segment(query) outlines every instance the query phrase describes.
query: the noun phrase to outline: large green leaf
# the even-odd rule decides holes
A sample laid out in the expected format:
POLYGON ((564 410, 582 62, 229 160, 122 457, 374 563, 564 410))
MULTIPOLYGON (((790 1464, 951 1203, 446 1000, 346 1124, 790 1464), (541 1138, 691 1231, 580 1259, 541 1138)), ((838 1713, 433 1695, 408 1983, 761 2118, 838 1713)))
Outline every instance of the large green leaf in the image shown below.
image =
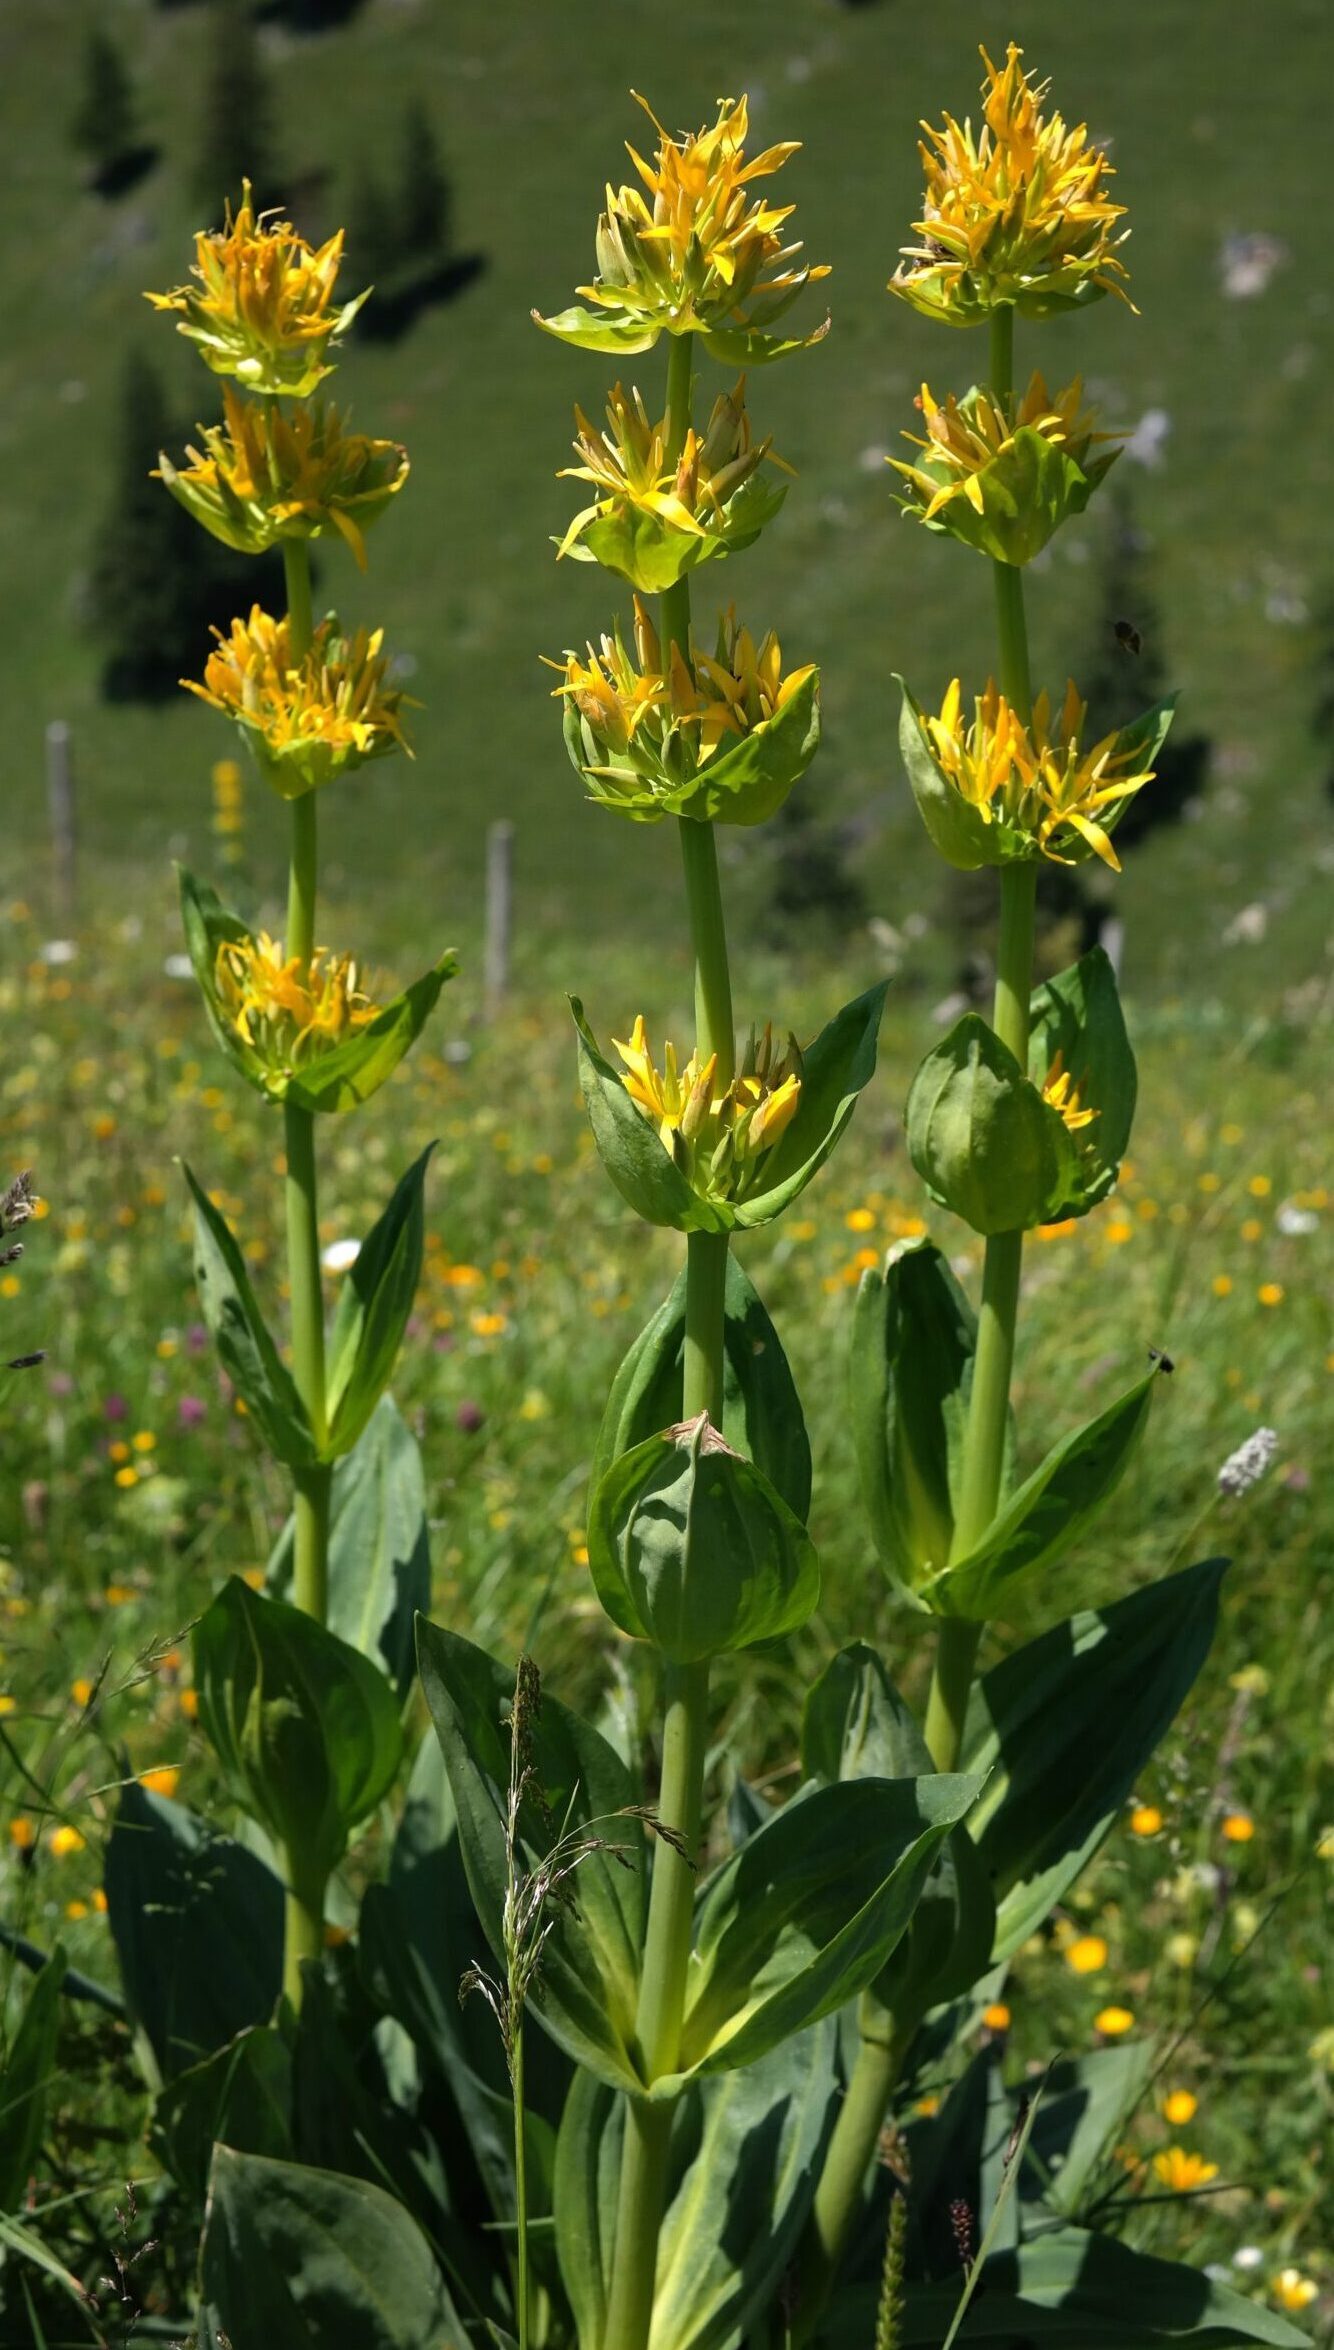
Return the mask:
MULTIPOLYGON (((907 1929, 936 1853, 976 1797, 980 1781, 967 1776, 935 1775, 916 1780, 863 1779, 811 1790, 788 1804, 719 1867, 701 1892, 681 2049, 680 2076, 744 2066, 840 2006, 874 1979, 907 1929)), ((657 2094, 673 2094, 681 2076, 656 2085, 657 2094)))
POLYGON ((177 872, 183 928, 187 948, 215 1040, 236 1069, 263 1095, 269 1095, 268 1074, 260 1057, 243 1040, 232 1021, 223 1019, 217 1005, 216 972, 218 951, 223 944, 248 944, 254 935, 245 923, 223 903, 214 890, 178 863, 177 872))
POLYGON ((15 2213, 21 2206, 43 2137, 48 2094, 54 2078, 62 1986, 66 1970, 65 1951, 58 1944, 32 1984, 21 2018, 0 2069, 0 2213, 15 2213))
POLYGON ((1082 2056, 1058 2061, 1045 2077, 1041 2104, 1029 2140, 1020 2193, 1037 2199, 1071 2219, 1078 2219, 1086 2189, 1103 2160, 1109 2158, 1147 2089, 1156 2057, 1152 2042, 1132 2039, 1112 2043, 1082 2056))
POLYGON ((575 304, 549 317, 544 317, 534 309, 531 314, 535 324, 558 339, 584 349, 617 354, 636 354, 652 349, 662 329, 657 319, 647 319, 641 314, 616 309, 575 304))
MULTIPOLYGON (((801 1406, 781 1342, 765 1308, 734 1252, 728 1251, 725 1294, 723 1434, 731 1448, 751 1460, 796 1516, 805 1522, 811 1499, 811 1457, 801 1406)), ((601 1423, 589 1475, 589 1490, 594 1492, 619 1455, 682 1420, 686 1277, 684 1267, 669 1295, 633 1343, 618 1370, 601 1423)))
MULTIPOLYGON (((419 1447, 389 1394, 382 1396, 355 1446, 333 1468, 328 1563, 328 1627, 343 1640, 378 1662, 404 1701, 415 1677, 414 1617, 429 1606, 431 1570, 425 1484, 419 1447)), ((278 1599, 291 1596, 294 1552, 294 1520, 289 1518, 268 1565, 268 1590, 278 1599)))
POLYGON ((259 2025, 246 2030, 198 2064, 178 2074, 161 2090, 154 2107, 151 2142, 165 2168, 195 2203, 202 2205, 206 2193, 214 2144, 219 2140, 237 2151, 283 2158, 291 2154, 291 2052, 279 2031, 259 2025))
POLYGON ((201 2257, 203 2316, 240 2350, 411 2350, 464 2350, 468 2337, 449 2297, 425 2237, 401 2204, 376 2185, 324 2171, 218 2147, 214 2159, 201 2257))
MULTIPOLYGON (((632 2055, 645 1908, 646 1841, 637 1786, 610 1745, 584 1720, 544 1693, 532 1734, 533 1787, 520 1812, 521 1864, 528 1871, 549 1854, 561 1833, 588 1837, 603 1844, 581 1862, 570 1886, 572 1904, 558 1907, 529 2005, 563 2049, 614 2087, 635 2088, 639 2080, 632 2055)), ((499 1956, 506 1880, 505 1807, 510 1768, 509 1713, 515 1674, 460 1636, 418 1619, 418 1653, 422 1682, 453 1790, 468 1882, 486 1943, 499 1956)))
POLYGON ((232 2041, 240 2030, 268 2022, 281 1988, 284 1908, 282 1884, 263 1861, 185 1808, 131 1783, 123 1789, 107 1851, 105 1877, 109 1921, 130 2013, 145 2036, 161 2076, 170 2078, 232 2041))
POLYGON ((345 1278, 334 1319, 329 1348, 327 1399, 329 1430, 326 1459, 345 1453, 355 1444, 388 1384, 420 1279, 424 1239, 423 1186, 434 1144, 429 1145, 401 1178, 387 1206, 367 1236, 345 1278))
MULTIPOLYGON (((922 2013, 964 1993, 988 1970, 995 1925, 994 1905, 986 1874, 965 1824, 952 1829, 929 1870, 911 1923, 874 1984, 875 1995, 902 2031, 911 2013, 922 2013)), ((934 1767, 917 1722, 876 1652, 859 1642, 837 1654, 811 1689, 802 1714, 802 1760, 805 1776, 825 1785, 862 1778, 904 1780, 928 1778, 934 1767)))
MULTIPOLYGON (((987 2259, 973 2304, 958 2338, 961 2345, 992 2344, 999 2350, 1030 2342, 1044 2350, 1152 2350, 1156 2344, 1189 2343, 1193 2350, 1241 2350, 1248 2344, 1270 2345, 1270 2350, 1309 2350, 1309 2339, 1281 2315, 1243 2297, 1200 2270, 1134 2250, 1113 2238, 1067 2227, 987 2259)), ((909 2288, 902 2350, 936 2350, 952 2317, 959 2287, 909 2288)))
MULTIPOLYGON (((782 2044, 745 2070, 714 2075, 686 2087, 673 2120, 649 2350, 731 2350, 769 2303, 790 2258, 810 2204, 837 2097, 833 2027, 827 2022, 782 2044)), ((625 2114, 624 2100, 585 2074, 576 2078, 562 2123, 557 2155, 555 2217, 561 2273, 576 2321, 580 2350, 604 2350, 607 2295, 625 2114)))
POLYGON ((673 1663, 686 1664, 782 1637, 805 1623, 818 1603, 820 1586, 817 1556, 803 1525, 750 1461, 730 1450, 703 1417, 638 1445, 615 1460, 592 1495, 587 1516, 590 1569, 602 1604, 615 1623, 632 1638, 650 1641, 673 1663))
POLYGON ((314 1113, 341 1113, 358 1107, 384 1084, 419 1036, 446 982, 458 972, 457 954, 448 949, 429 970, 378 1011, 377 1016, 339 1045, 301 1065, 287 1082, 284 1098, 314 1113))
POLYGON ((1118 1484, 1143 1434, 1160 1371, 1157 1362, 1093 1420, 1060 1441, 1003 1506, 977 1547, 922 1586, 922 1597, 932 1612, 984 1622, 1003 1616, 1019 1590, 1031 1582, 1044 1566, 1070 1551, 1118 1484))
MULTIPOLYGON (((780 808, 813 759, 820 741, 821 721, 818 671, 812 669, 772 717, 722 747, 698 770, 689 787, 677 795, 686 820, 754 826, 768 821, 780 808)), ((782 495, 769 508, 776 511, 782 495)))
POLYGON ((294 1382, 280 1358, 256 1302, 239 1248, 226 1222, 185 1165, 184 1172, 192 1199, 194 1270, 202 1314, 214 1338, 221 1363, 270 1452, 287 1467, 300 1468, 312 1465, 318 1457, 309 1421, 294 1382))
POLYGON ((376 1807, 394 1781, 402 1752, 397 1702, 379 1667, 301 1610, 251 1591, 240 1578, 232 1577, 193 1630, 194 1672, 200 1715, 236 1801, 266 1827, 303 1877, 306 1894, 320 1887, 345 1850, 352 1827, 376 1807))
MULTIPOLYGON (((869 1269, 862 1277, 854 1307, 850 1364, 851 1416, 865 1502, 880 1556, 898 1593, 919 1609, 918 1586, 947 1563, 951 1547, 963 1462, 977 1328, 976 1317, 943 1252, 927 1239, 905 1242, 889 1252, 882 1269, 869 1269)), ((1015 1438, 1013 1414, 1007 1416, 1005 1488, 1012 1472, 1015 1438)))
POLYGON ((1102 1841, 1188 1693, 1209 1651, 1226 1560, 1210 1559, 1094 1612, 1080 1614, 1006 1657, 975 1685, 966 1727, 963 1758, 987 1782, 970 1823, 998 1902, 995 1960, 1013 1952, 1043 1921, 1102 1841))

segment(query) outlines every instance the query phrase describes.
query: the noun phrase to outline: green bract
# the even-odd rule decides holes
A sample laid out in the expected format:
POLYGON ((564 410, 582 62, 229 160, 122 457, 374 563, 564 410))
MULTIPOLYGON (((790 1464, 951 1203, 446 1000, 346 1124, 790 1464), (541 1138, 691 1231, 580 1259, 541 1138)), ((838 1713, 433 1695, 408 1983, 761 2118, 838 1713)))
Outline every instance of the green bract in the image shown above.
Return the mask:
POLYGON ((809 667, 771 718, 763 719, 740 736, 727 736, 704 760, 699 759, 696 728, 688 731, 670 714, 651 713, 622 745, 607 740, 581 711, 573 694, 565 697, 563 728, 566 749, 591 798, 640 822, 654 822, 668 815, 751 826, 772 818, 809 765, 820 741, 821 723, 818 670, 809 667))
POLYGON ((751 545, 784 502, 788 485, 752 474, 714 511, 704 510, 694 531, 627 498, 602 501, 590 519, 581 519, 559 543, 559 553, 617 572, 643 593, 660 593, 714 555, 738 552, 751 545))
POLYGON ((589 1563, 600 1600, 613 1621, 631 1637, 652 1642, 669 1662, 681 1665, 781 1637, 805 1623, 819 1601, 819 1565, 802 1523, 750 1461, 733 1452, 704 1415, 634 1447, 615 1461, 591 1495, 588 1528, 589 1563))
MULTIPOLYGON (((664 329, 665 321, 607 306, 595 308, 576 303, 547 318, 533 310, 533 321, 558 340, 581 349, 630 356, 653 349, 664 329)), ((830 331, 829 317, 805 336, 773 335, 753 326, 716 324, 692 329, 701 348, 723 365, 747 367, 768 363, 814 346, 830 331)))
POLYGON ((1085 1215, 1114 1189, 1131 1132, 1137 1089, 1136 1065, 1125 1026, 1112 966, 1101 947, 1093 947, 1077 963, 1037 988, 1032 998, 1028 1069, 1035 1086, 1045 1087, 1056 1068, 1072 1082, 1081 1105, 1097 1114, 1074 1135, 1075 1155, 1068 1193, 1055 1208, 1052 1221, 1085 1215))
POLYGON ((911 1087, 904 1117, 911 1162, 933 1197, 983 1235, 1025 1229, 1056 1219, 1078 1176, 1077 1138, 1022 1070, 1013 1055, 979 1013, 966 1013, 921 1065, 911 1087))
MULTIPOLYGON (((897 500, 907 514, 935 533, 951 536, 992 559, 1013 566, 1024 566, 1040 552, 1063 522, 1084 510, 1094 490, 1121 452, 1115 448, 1078 460, 1065 445, 1029 425, 1019 425, 994 456, 968 476, 977 498, 959 489, 932 512, 928 510, 937 492, 957 485, 960 474, 929 446, 915 462, 891 460, 910 483, 909 492, 897 500)), ((966 429, 978 412, 994 405, 986 392, 974 386, 957 404, 966 429)))

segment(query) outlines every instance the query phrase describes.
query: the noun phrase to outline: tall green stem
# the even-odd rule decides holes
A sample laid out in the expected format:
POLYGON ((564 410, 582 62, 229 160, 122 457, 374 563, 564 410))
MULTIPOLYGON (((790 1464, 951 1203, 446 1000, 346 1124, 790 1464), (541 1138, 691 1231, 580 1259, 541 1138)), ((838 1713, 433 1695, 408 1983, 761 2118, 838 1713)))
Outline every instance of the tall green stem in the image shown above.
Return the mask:
POLYGON ((861 2211, 867 2172, 880 2137, 886 2113, 914 2027, 901 2028, 871 1994, 864 1994, 858 2007, 859 2051, 827 2152, 803 2246, 800 2267, 800 2296, 793 2336, 794 2344, 804 2344, 817 2324, 861 2211))
MULTIPOLYGON (((286 1170, 285 1195, 294 1379, 317 1443, 323 1445, 327 1432, 324 1326, 313 1114, 289 1102, 284 1104, 286 1170)), ((294 1472, 294 1552, 293 1595, 296 1606, 323 1624, 327 1618, 327 1575, 331 1469, 320 1466, 294 1472)), ((313 792, 293 800, 286 952, 307 968, 314 952, 319 833, 313 792)), ((283 1984, 294 2005, 300 2005, 302 1959, 318 1957, 323 1945, 324 1880, 311 1877, 299 1852, 287 1853, 288 1884, 283 1984)), ((290 656, 298 663, 309 649, 313 629, 309 552, 305 541, 284 541, 290 656)))
MULTIPOLYGON (((951 1556, 961 1558, 978 1543, 996 1512, 1002 1479, 1024 1236, 1016 1230, 987 1239, 962 1484, 951 1556)), ((1027 1067, 1032 979, 1036 866, 1029 861, 1001 868, 1000 926, 993 1022, 996 1033, 1022 1066, 1027 1067)), ((926 1742, 939 1770, 957 1767, 981 1626, 947 1618, 941 1625, 925 1726, 926 1742)), ((1001 690, 1023 723, 1031 718, 1032 696, 1022 575, 1020 568, 993 563, 1001 690)), ((1010 400, 1013 384, 1013 310, 1003 306, 993 314, 991 329, 991 391, 1000 402, 1010 400)))
MULTIPOLYGON (((671 1836, 655 1842, 636 2029, 636 2058, 646 2085, 677 2070, 692 1942, 695 1855, 699 1846, 708 1733, 708 1664, 664 1665, 663 1755, 658 1817, 671 1836)), ((609 2350, 644 2350, 650 2331, 674 2102, 630 2096, 627 2108, 605 2339, 609 2350)), ((701 1060, 717 1054, 716 1085, 731 1083, 735 1046, 727 944, 712 826, 682 819, 680 831, 695 971, 696 1049, 701 1060)), ((716 1426, 722 1417, 727 1234, 689 1234, 682 1409, 686 1420, 706 1411, 716 1426)), ((670 337, 666 408, 668 462, 679 457, 691 421, 692 337, 670 337)), ((684 578, 661 599, 661 638, 665 661, 675 645, 690 659, 690 597, 684 578)))

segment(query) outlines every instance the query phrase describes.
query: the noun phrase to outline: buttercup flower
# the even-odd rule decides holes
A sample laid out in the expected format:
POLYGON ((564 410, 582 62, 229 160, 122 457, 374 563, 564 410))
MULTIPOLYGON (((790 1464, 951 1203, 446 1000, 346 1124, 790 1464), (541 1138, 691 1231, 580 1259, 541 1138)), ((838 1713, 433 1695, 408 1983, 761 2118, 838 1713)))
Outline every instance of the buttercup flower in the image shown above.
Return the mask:
POLYGON ((1159 2181, 1173 2193, 1188 2193, 1206 2184, 1218 2175, 1218 2165, 1205 2160, 1199 2155, 1174 2144, 1155 2154, 1152 2159, 1152 2167, 1159 2181))
POLYGON ((187 448, 188 465, 178 469, 163 452, 157 475, 179 501, 213 536, 246 553, 261 553, 284 538, 316 538, 333 529, 347 541, 360 567, 365 569, 364 531, 403 485, 410 471, 406 451, 396 443, 345 433, 337 409, 321 401, 286 414, 274 404, 242 401, 228 383, 223 390, 225 424, 201 429, 204 449, 187 448))
POLYGON ((778 171, 797 150, 798 143, 775 144, 747 163, 743 152, 748 130, 747 100, 721 99, 716 124, 673 140, 638 93, 633 93, 658 132, 659 149, 652 165, 627 147, 643 186, 608 187, 596 237, 597 277, 577 290, 593 308, 575 307, 551 319, 533 315, 547 331, 584 347, 638 352, 652 348, 661 332, 702 334, 711 353, 725 362, 772 358, 815 341, 827 331, 827 320, 809 336, 786 341, 766 333, 808 283, 828 274, 828 266, 799 263, 800 242, 784 243, 782 231, 794 208, 776 206, 752 192, 753 183, 778 171))
POLYGON ((1082 384, 1079 378, 1052 398, 1041 375, 1035 373, 1020 400, 1003 403, 982 387, 938 404, 924 383, 917 401, 928 436, 904 434, 923 454, 919 461, 888 460, 910 485, 900 504, 931 530, 950 533, 995 559, 1017 565, 1033 559, 1065 518, 1084 509, 1093 490, 1121 452, 1116 446, 1094 455, 1096 446, 1119 438, 1096 430, 1092 415, 1081 408, 1082 384))
POLYGON ((261 931, 256 938, 223 942, 218 949, 214 973, 218 1013, 275 1077, 285 1078, 298 1067, 339 1044, 377 1017, 379 1009, 360 989, 358 964, 350 957, 318 947, 307 966, 297 957, 286 957, 282 944, 261 931))
POLYGON ((1121 869, 1109 836, 1126 802, 1153 777, 1152 761, 1171 713, 1162 710, 1086 749, 1082 741, 1086 707, 1071 680, 1058 716, 1045 692, 1037 696, 1030 725, 1025 726, 992 679, 975 703, 971 721, 964 716, 959 680, 951 682, 938 716, 921 714, 908 699, 901 739, 912 784, 929 831, 947 858, 965 867, 1042 856, 1067 865, 1094 853, 1115 872, 1121 869))
POLYGON ((288 619, 276 620, 255 604, 247 620, 235 619, 229 637, 216 630, 217 645, 206 665, 204 683, 182 679, 182 686, 243 726, 265 777, 285 799, 298 797, 347 769, 400 748, 412 755, 398 716, 408 698, 387 684, 388 658, 382 652, 382 630, 346 638, 331 617, 317 626, 310 649, 299 665, 291 662, 288 619))
POLYGON ((745 403, 744 376, 731 393, 718 397, 703 433, 688 429, 679 461, 673 466, 666 459, 666 421, 653 425, 637 389, 628 396, 618 383, 608 400, 608 431, 598 434, 578 407, 575 449, 582 462, 560 476, 590 483, 599 495, 576 515, 558 546, 558 554, 601 563, 622 573, 642 592, 661 592, 707 556, 749 545, 786 496, 786 484, 756 480, 757 470, 771 453, 771 442, 754 443, 745 403))
POLYGON ((645 822, 669 813, 748 824, 762 822, 779 805, 812 757, 819 735, 818 674, 812 664, 783 674, 780 643, 771 631, 757 644, 732 611, 723 617, 713 657, 694 652, 689 666, 677 644, 665 666, 656 628, 641 597, 635 595, 633 654, 617 630, 583 659, 567 653, 556 697, 564 700, 566 745, 593 798, 645 822))
POLYGON ((1049 84, 1034 85, 1022 71, 1022 51, 1011 43, 1003 70, 998 70, 984 50, 983 125, 975 137, 970 119, 962 125, 947 115, 940 131, 923 122, 926 141, 919 146, 926 181, 921 218, 912 223, 920 242, 907 247, 889 287, 927 315, 961 327, 976 323, 1006 303, 1034 317, 1074 307, 1112 291, 1122 294, 1126 272, 1115 251, 1129 233, 1115 228, 1126 209, 1112 202, 1105 188, 1113 170, 1082 124, 1069 129, 1060 114, 1042 115, 1049 84))
POLYGON ((738 1201, 755 1189, 764 1158, 786 1130, 796 1112, 801 1093, 802 1055, 794 1037, 789 1036, 786 1047, 776 1047, 769 1025, 758 1038, 753 1030, 739 1069, 729 1086, 718 1087, 716 1054, 701 1064, 695 1055, 679 1070, 673 1044, 665 1044, 663 1071, 656 1067, 642 1016, 638 1016, 628 1043, 612 1040, 627 1072, 622 1081, 634 1102, 658 1128, 659 1137, 691 1184, 702 1196, 738 1201))
POLYGON ((273 212, 256 216, 248 180, 236 215, 226 206, 223 230, 198 233, 192 275, 199 283, 145 296, 156 309, 182 313, 178 330, 196 343, 207 365, 219 376, 234 376, 255 393, 306 398, 333 368, 328 353, 354 319, 370 289, 341 306, 334 303, 334 287, 342 259, 344 236, 341 229, 317 250, 273 212))

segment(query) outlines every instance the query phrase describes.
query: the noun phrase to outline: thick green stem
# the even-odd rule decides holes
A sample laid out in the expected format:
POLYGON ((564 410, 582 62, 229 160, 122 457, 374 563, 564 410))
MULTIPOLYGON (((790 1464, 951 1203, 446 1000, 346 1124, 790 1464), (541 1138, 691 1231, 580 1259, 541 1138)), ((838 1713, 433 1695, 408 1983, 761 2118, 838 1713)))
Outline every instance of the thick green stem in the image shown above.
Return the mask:
POLYGON ((821 2314, 861 2212, 866 2178, 878 2145, 890 2099, 897 2082, 912 2029, 897 2029, 891 2016, 869 1993, 859 2003, 860 2048, 829 2146, 799 2259, 799 2301, 792 2341, 798 2345, 808 2340, 821 2314))
POLYGON ((288 614, 289 652, 294 664, 303 660, 310 646, 313 634, 312 586, 308 541, 285 538, 282 543, 288 614))
POLYGON ((701 1060, 717 1054, 716 1092, 730 1084, 735 1072, 735 1035, 727 947, 713 825, 684 817, 678 820, 694 951, 696 1035, 697 1050, 701 1060))
POLYGON ((287 1859, 288 1888, 285 1901, 283 1989, 293 2008, 299 2012, 302 2001, 301 1967, 304 1960, 318 1960, 323 1950, 323 1882, 297 1890, 295 1857, 289 1852, 287 1859))

